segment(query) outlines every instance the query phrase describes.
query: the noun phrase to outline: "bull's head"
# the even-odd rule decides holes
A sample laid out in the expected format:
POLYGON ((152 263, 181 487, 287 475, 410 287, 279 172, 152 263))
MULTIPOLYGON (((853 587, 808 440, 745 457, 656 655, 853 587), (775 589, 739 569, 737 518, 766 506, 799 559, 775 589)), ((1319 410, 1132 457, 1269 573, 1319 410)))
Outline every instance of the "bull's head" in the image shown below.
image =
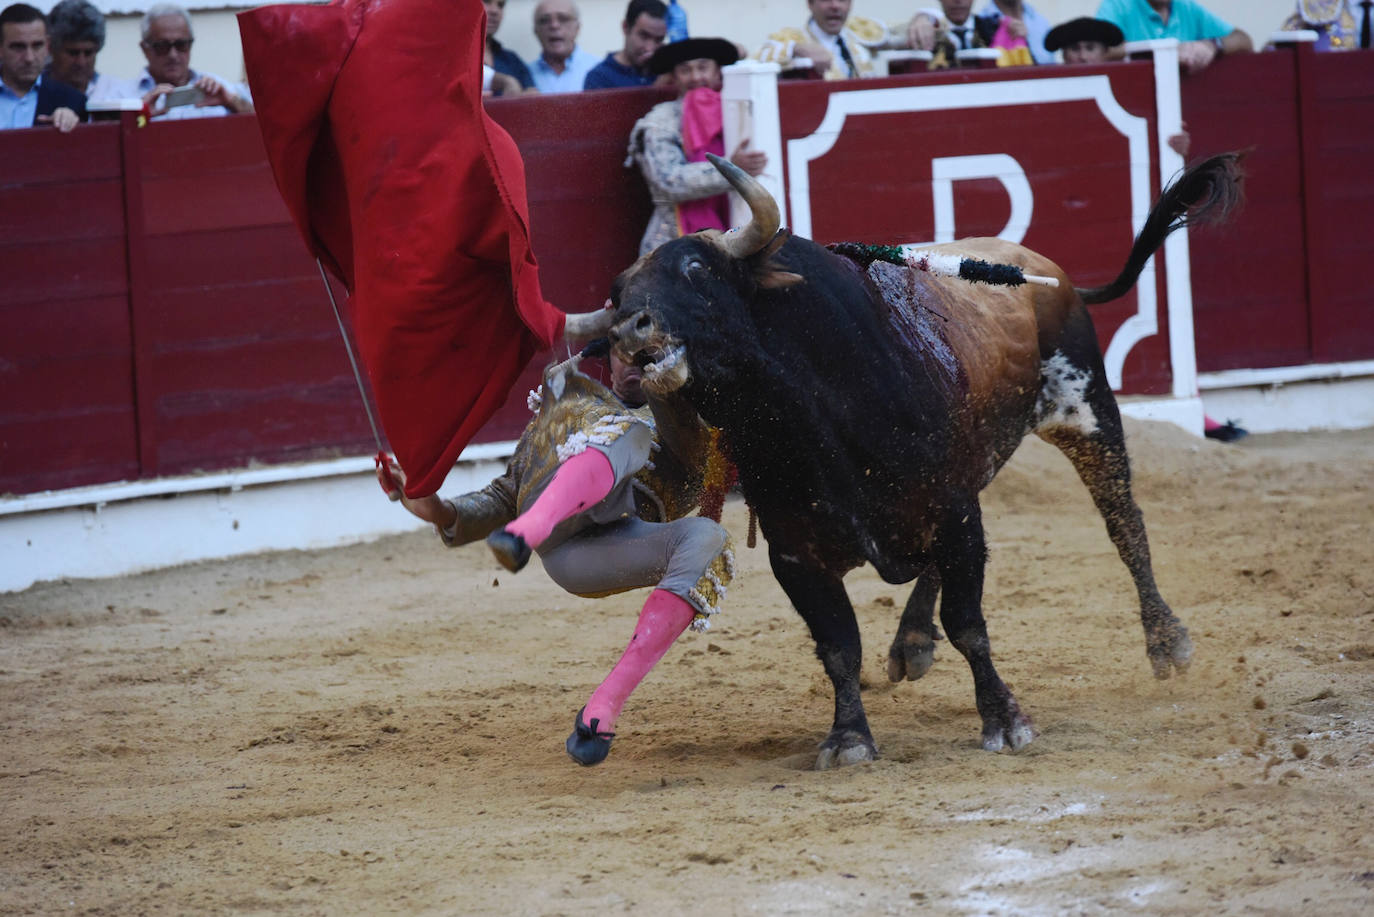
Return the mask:
POLYGON ((614 281, 612 296, 615 309, 609 336, 613 351, 620 360, 643 367, 643 386, 650 394, 665 395, 683 388, 725 343, 753 337, 750 305, 758 290, 788 286, 801 280, 800 276, 778 269, 770 260, 790 235, 781 230, 777 203, 760 184, 728 160, 709 154, 708 158, 745 200, 753 213, 749 224, 731 231, 705 230, 667 243, 641 258, 614 281))

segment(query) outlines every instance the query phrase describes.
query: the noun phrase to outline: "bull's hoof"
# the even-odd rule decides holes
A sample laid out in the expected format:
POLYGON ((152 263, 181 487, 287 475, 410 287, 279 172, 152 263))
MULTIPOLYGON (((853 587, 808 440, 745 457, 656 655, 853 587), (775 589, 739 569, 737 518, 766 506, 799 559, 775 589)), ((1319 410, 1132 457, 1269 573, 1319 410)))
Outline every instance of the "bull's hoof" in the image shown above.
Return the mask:
POLYGON ((982 748, 987 751, 998 752, 1008 748, 1014 752, 1031 743, 1036 734, 1030 718, 1019 712, 1008 721, 985 722, 982 734, 982 748))
POLYGON ((1174 619, 1158 639, 1147 641, 1147 651, 1156 679, 1166 680, 1175 672, 1182 674, 1187 671, 1193 652, 1193 646, 1186 627, 1174 619))
POLYGON ((528 562, 532 552, 522 536, 509 532, 504 529, 493 531, 485 540, 498 561, 503 567, 511 572, 519 572, 528 562))
POLYGON ((887 665, 887 675, 891 682, 899 682, 904 679, 915 681, 928 672, 935 660, 935 648, 933 642, 920 643, 903 641, 899 636, 890 649, 887 665))
POLYGON ((1016 751, 1031 743, 1036 735, 1031 718, 1021 711, 1014 697, 1003 687, 1004 695, 986 703, 980 699, 979 708, 983 713, 982 746, 985 751, 999 752, 1005 749, 1016 751))
POLYGON ((615 733, 598 731, 599 719, 593 718, 589 726, 583 719, 585 707, 576 715, 574 731, 567 740, 565 748, 569 756, 580 765, 591 766, 598 764, 606 758, 609 752, 615 733))
POLYGON ((851 732, 833 736, 823 744, 817 758, 816 767, 818 771, 874 761, 877 756, 876 748, 871 739, 851 732))

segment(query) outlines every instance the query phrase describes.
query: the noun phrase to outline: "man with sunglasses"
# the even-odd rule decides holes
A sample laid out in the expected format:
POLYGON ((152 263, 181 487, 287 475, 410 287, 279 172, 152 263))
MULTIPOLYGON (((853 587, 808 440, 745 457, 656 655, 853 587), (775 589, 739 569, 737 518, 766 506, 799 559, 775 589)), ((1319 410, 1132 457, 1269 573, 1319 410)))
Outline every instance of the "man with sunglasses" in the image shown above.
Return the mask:
POLYGON ((197 71, 190 67, 191 48, 194 40, 189 13, 184 8, 171 4, 155 4, 146 11, 141 24, 141 46, 148 64, 141 75, 136 90, 154 117, 175 119, 220 116, 238 113, 252 113, 254 109, 248 87, 241 83, 230 83, 213 74, 197 71), (190 104, 168 105, 166 97, 176 89, 188 86, 200 90, 200 98, 190 104))
POLYGON ((54 79, 84 92, 88 102, 130 97, 136 94, 126 81, 96 71, 96 58, 106 42, 106 22, 100 10, 87 0, 62 0, 53 7, 48 16, 48 25, 51 62, 48 72, 54 79))

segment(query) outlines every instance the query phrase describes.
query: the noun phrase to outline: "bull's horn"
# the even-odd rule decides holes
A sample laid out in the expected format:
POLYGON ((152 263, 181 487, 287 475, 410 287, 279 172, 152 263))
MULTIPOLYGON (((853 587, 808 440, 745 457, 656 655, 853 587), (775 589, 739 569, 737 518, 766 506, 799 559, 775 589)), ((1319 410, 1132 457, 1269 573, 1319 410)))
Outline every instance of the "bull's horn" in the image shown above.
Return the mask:
POLYGON ((780 225, 780 218, 777 203, 764 187, 732 162, 707 152, 707 158, 743 198, 752 211, 752 218, 749 223, 726 234, 724 238, 728 253, 737 258, 748 257, 763 249, 775 236, 780 225))
POLYGON ((614 311, 604 308, 589 312, 579 313, 568 313, 565 320, 565 330, 564 335, 567 340, 586 340, 604 336, 613 323, 614 311))

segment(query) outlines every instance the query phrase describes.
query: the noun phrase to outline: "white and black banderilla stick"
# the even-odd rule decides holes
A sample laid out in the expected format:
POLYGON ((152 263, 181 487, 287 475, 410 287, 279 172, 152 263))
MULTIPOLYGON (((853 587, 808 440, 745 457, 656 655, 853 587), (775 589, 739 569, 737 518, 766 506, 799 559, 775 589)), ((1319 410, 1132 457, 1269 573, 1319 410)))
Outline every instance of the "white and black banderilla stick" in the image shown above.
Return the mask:
POLYGON ((1016 265, 989 262, 955 254, 939 252, 913 245, 873 245, 861 243, 836 243, 828 246, 832 251, 865 265, 877 260, 942 276, 958 277, 970 282, 994 285, 1018 286, 1028 283, 1053 287, 1060 286, 1057 277, 1027 274, 1016 265))

